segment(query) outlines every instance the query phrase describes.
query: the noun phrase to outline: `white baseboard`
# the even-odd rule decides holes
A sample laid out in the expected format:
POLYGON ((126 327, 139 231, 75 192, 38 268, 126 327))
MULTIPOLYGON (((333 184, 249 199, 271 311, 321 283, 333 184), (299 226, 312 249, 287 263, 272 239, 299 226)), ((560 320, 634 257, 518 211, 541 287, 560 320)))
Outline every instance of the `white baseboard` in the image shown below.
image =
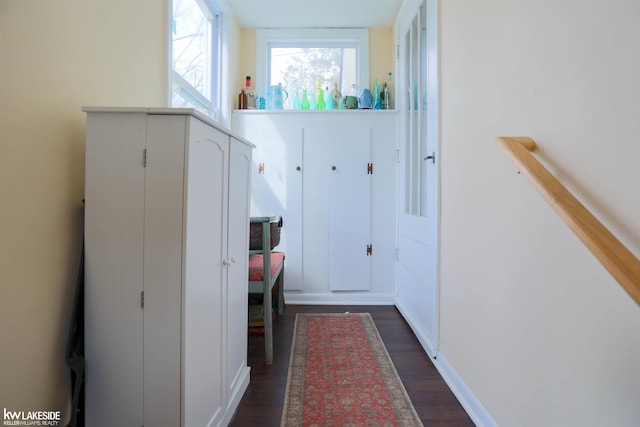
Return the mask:
POLYGON ((444 380, 476 426, 481 427, 497 427, 496 423, 493 419, 453 367, 449 363, 444 355, 429 338, 420 326, 414 320, 410 312, 396 300, 396 306, 411 328, 425 351, 431 358, 434 365, 444 380))
POLYGON ((437 369, 447 384, 476 426, 481 427, 497 427, 497 424, 455 370, 448 362, 445 356, 439 352, 436 359, 432 360, 437 369))
POLYGON ((437 343, 433 341, 415 319, 409 310, 395 297, 395 306, 407 322, 425 351, 432 358, 436 358, 438 350, 437 343))
POLYGON ((348 292, 344 291, 327 293, 306 293, 291 291, 293 292, 285 292, 285 303, 293 305, 394 305, 394 296, 391 294, 382 294, 363 292, 348 292))

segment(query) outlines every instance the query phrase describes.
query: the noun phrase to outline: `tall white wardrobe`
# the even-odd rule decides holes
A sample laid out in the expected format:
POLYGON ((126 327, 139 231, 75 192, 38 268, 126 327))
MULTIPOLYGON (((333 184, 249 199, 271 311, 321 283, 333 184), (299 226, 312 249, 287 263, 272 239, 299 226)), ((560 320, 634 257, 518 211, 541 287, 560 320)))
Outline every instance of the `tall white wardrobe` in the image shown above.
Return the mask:
POLYGON ((249 368, 247 364, 247 272, 250 175, 253 146, 191 109, 104 108, 86 107, 87 119, 85 204, 85 304, 86 426, 225 426, 231 418, 249 382, 249 368))

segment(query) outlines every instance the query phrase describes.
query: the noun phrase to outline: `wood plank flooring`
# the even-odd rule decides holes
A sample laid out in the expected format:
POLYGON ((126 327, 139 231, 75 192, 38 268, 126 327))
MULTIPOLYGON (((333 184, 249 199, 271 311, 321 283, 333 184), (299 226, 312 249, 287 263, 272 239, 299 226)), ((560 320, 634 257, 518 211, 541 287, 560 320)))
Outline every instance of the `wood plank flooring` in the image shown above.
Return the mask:
POLYGON ((473 423, 441 377, 409 327, 395 307, 391 306, 287 306, 285 314, 277 317, 274 323, 274 362, 271 366, 264 365, 264 337, 249 336, 248 363, 251 368, 251 382, 230 425, 234 427, 279 427, 287 379, 290 352, 296 313, 316 313, 369 312, 372 317, 416 410, 425 426, 430 427, 442 426, 455 427, 473 426, 473 423))

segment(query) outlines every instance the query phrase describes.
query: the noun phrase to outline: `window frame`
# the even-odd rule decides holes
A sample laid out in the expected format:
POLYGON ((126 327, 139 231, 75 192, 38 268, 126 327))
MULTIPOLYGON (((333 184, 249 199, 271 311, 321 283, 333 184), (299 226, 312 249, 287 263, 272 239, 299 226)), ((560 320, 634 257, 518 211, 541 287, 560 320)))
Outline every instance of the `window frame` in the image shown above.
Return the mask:
POLYGON ((168 53, 167 105, 173 108, 173 86, 176 81, 190 95, 198 102, 207 106, 204 110, 196 105, 189 106, 205 114, 214 120, 226 126, 229 122, 229 114, 230 108, 229 99, 229 75, 228 68, 229 60, 227 47, 231 39, 231 13, 225 0, 196 0, 209 20, 212 26, 209 76, 211 87, 210 100, 205 98, 198 90, 187 82, 173 69, 173 5, 175 0, 169 0, 168 5, 168 53))
POLYGON ((256 29, 256 78, 255 87, 259 93, 266 93, 269 82, 271 63, 268 53, 272 44, 276 47, 282 47, 282 44, 293 44, 297 46, 307 46, 312 43, 318 47, 344 47, 344 43, 353 44, 357 49, 357 70, 358 88, 369 87, 369 32, 367 28, 357 29, 338 29, 326 28, 324 29, 256 29))

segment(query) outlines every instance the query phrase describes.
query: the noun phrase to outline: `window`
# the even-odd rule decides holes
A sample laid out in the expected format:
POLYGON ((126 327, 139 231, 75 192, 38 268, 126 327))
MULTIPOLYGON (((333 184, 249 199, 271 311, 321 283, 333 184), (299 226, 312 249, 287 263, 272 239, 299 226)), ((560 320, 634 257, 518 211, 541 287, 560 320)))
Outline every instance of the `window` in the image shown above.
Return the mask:
POLYGON ((267 92, 267 87, 281 83, 290 96, 285 100, 284 109, 291 109, 293 105, 294 91, 306 89, 308 93, 313 93, 319 77, 322 89, 327 87, 332 89, 336 82, 343 94, 348 94, 354 83, 358 88, 369 87, 368 76, 368 30, 309 29, 267 30, 257 30, 257 61, 259 65, 256 78, 256 88, 261 95, 267 92))
POLYGON ((214 0, 173 0, 172 8, 171 35, 170 106, 175 107, 183 107, 194 108, 219 121, 224 121, 221 116, 223 95, 221 90, 222 50, 223 35, 222 30, 222 15, 214 0))

